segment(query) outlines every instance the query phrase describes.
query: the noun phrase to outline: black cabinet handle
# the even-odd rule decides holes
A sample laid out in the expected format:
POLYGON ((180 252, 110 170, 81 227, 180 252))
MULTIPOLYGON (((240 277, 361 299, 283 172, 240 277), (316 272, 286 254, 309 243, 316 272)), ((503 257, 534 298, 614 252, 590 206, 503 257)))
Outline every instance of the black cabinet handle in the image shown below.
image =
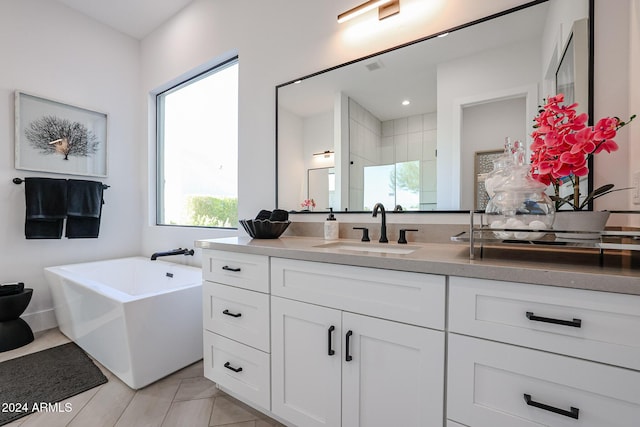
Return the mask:
POLYGON ((579 328, 581 328, 581 319, 576 319, 575 317, 572 321, 543 317, 537 316, 530 312, 526 312, 526 316, 529 320, 555 324, 579 328))
POLYGON ((228 267, 230 266, 226 265, 222 267, 223 270, 235 272, 240 272, 241 270, 241 268, 237 267, 239 268, 228 267))
POLYGON ((230 362, 226 362, 224 365, 224 367, 237 373, 244 371, 242 367, 235 368, 231 366, 230 362))
POLYGON ((232 313, 227 309, 226 308, 223 312, 223 314, 233 317, 238 318, 242 316, 242 314, 240 313, 232 313))
POLYGON ((345 361, 352 361, 352 357, 350 354, 350 339, 353 334, 353 333, 350 329, 346 334, 346 346, 345 357, 345 361))
POLYGON ((527 405, 542 409, 551 412, 571 418, 578 420, 579 416, 579 409, 571 406, 569 411, 561 409, 548 405, 534 401, 532 399, 531 395, 527 394, 524 394, 524 399, 527 405))
POLYGON ((331 356, 335 354, 335 352, 332 347, 332 334, 335 329, 335 326, 331 325, 328 329, 328 355, 331 356))

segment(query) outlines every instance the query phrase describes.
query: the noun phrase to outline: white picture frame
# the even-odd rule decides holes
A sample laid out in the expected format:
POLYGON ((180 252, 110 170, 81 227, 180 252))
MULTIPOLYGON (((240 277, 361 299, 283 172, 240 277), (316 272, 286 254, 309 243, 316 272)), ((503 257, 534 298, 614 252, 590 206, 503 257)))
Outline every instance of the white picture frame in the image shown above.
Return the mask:
POLYGON ((15 169, 96 177, 107 177, 107 114, 20 91, 15 91, 15 169))

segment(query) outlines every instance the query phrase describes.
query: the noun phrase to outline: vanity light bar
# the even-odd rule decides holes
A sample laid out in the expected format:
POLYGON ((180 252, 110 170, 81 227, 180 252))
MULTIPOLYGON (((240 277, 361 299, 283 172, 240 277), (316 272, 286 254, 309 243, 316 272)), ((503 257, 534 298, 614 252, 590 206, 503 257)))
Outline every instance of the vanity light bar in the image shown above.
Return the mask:
POLYGON ((399 13, 400 9, 400 0, 370 0, 340 14, 337 19, 338 23, 342 23, 365 13, 375 8, 378 8, 379 21, 399 13))
POLYGON ((315 153, 312 155, 315 157, 322 157, 327 158, 331 157, 334 153, 334 151, 328 150, 324 150, 326 151, 315 153))

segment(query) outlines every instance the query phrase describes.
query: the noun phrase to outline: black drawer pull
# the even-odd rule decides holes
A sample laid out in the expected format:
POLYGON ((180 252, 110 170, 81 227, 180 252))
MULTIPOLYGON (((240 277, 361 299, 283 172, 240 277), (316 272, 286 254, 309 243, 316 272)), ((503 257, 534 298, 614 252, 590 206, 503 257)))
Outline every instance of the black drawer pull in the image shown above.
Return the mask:
POLYGON ((335 326, 331 325, 328 329, 328 355, 331 356, 335 354, 335 352, 332 347, 332 334, 335 329, 335 326))
POLYGON ((231 366, 230 362, 226 362, 224 365, 224 367, 237 373, 244 371, 242 367, 235 368, 231 366))
POLYGON ((550 318, 537 316, 530 312, 526 312, 526 316, 529 320, 555 324, 579 328, 581 328, 581 319, 565 320, 550 318))
POLYGON ((239 268, 228 267, 230 266, 226 265, 222 267, 223 270, 235 272, 240 272, 241 270, 241 268, 237 267, 239 268))
POLYGON ((524 394, 524 398, 527 405, 535 407, 551 412, 571 418, 578 420, 579 416, 579 409, 571 406, 569 411, 561 409, 541 403, 533 401, 530 394, 524 394))
POLYGON ((226 308, 223 312, 223 314, 233 317, 237 318, 242 316, 242 314, 240 313, 232 313, 227 309, 226 308))
POLYGON ((353 333, 350 329, 346 334, 346 346, 345 357, 345 361, 352 361, 352 357, 350 354, 350 339, 353 334, 353 333))

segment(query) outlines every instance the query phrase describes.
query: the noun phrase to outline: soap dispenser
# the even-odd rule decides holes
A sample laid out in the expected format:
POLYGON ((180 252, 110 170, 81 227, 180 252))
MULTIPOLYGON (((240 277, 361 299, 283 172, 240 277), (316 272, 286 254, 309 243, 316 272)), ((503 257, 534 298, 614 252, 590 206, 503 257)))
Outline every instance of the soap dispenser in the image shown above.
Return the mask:
POLYGON ((324 224, 324 238, 327 240, 337 240, 339 237, 339 223, 336 219, 333 213, 333 208, 329 208, 330 213, 326 220, 324 224))

